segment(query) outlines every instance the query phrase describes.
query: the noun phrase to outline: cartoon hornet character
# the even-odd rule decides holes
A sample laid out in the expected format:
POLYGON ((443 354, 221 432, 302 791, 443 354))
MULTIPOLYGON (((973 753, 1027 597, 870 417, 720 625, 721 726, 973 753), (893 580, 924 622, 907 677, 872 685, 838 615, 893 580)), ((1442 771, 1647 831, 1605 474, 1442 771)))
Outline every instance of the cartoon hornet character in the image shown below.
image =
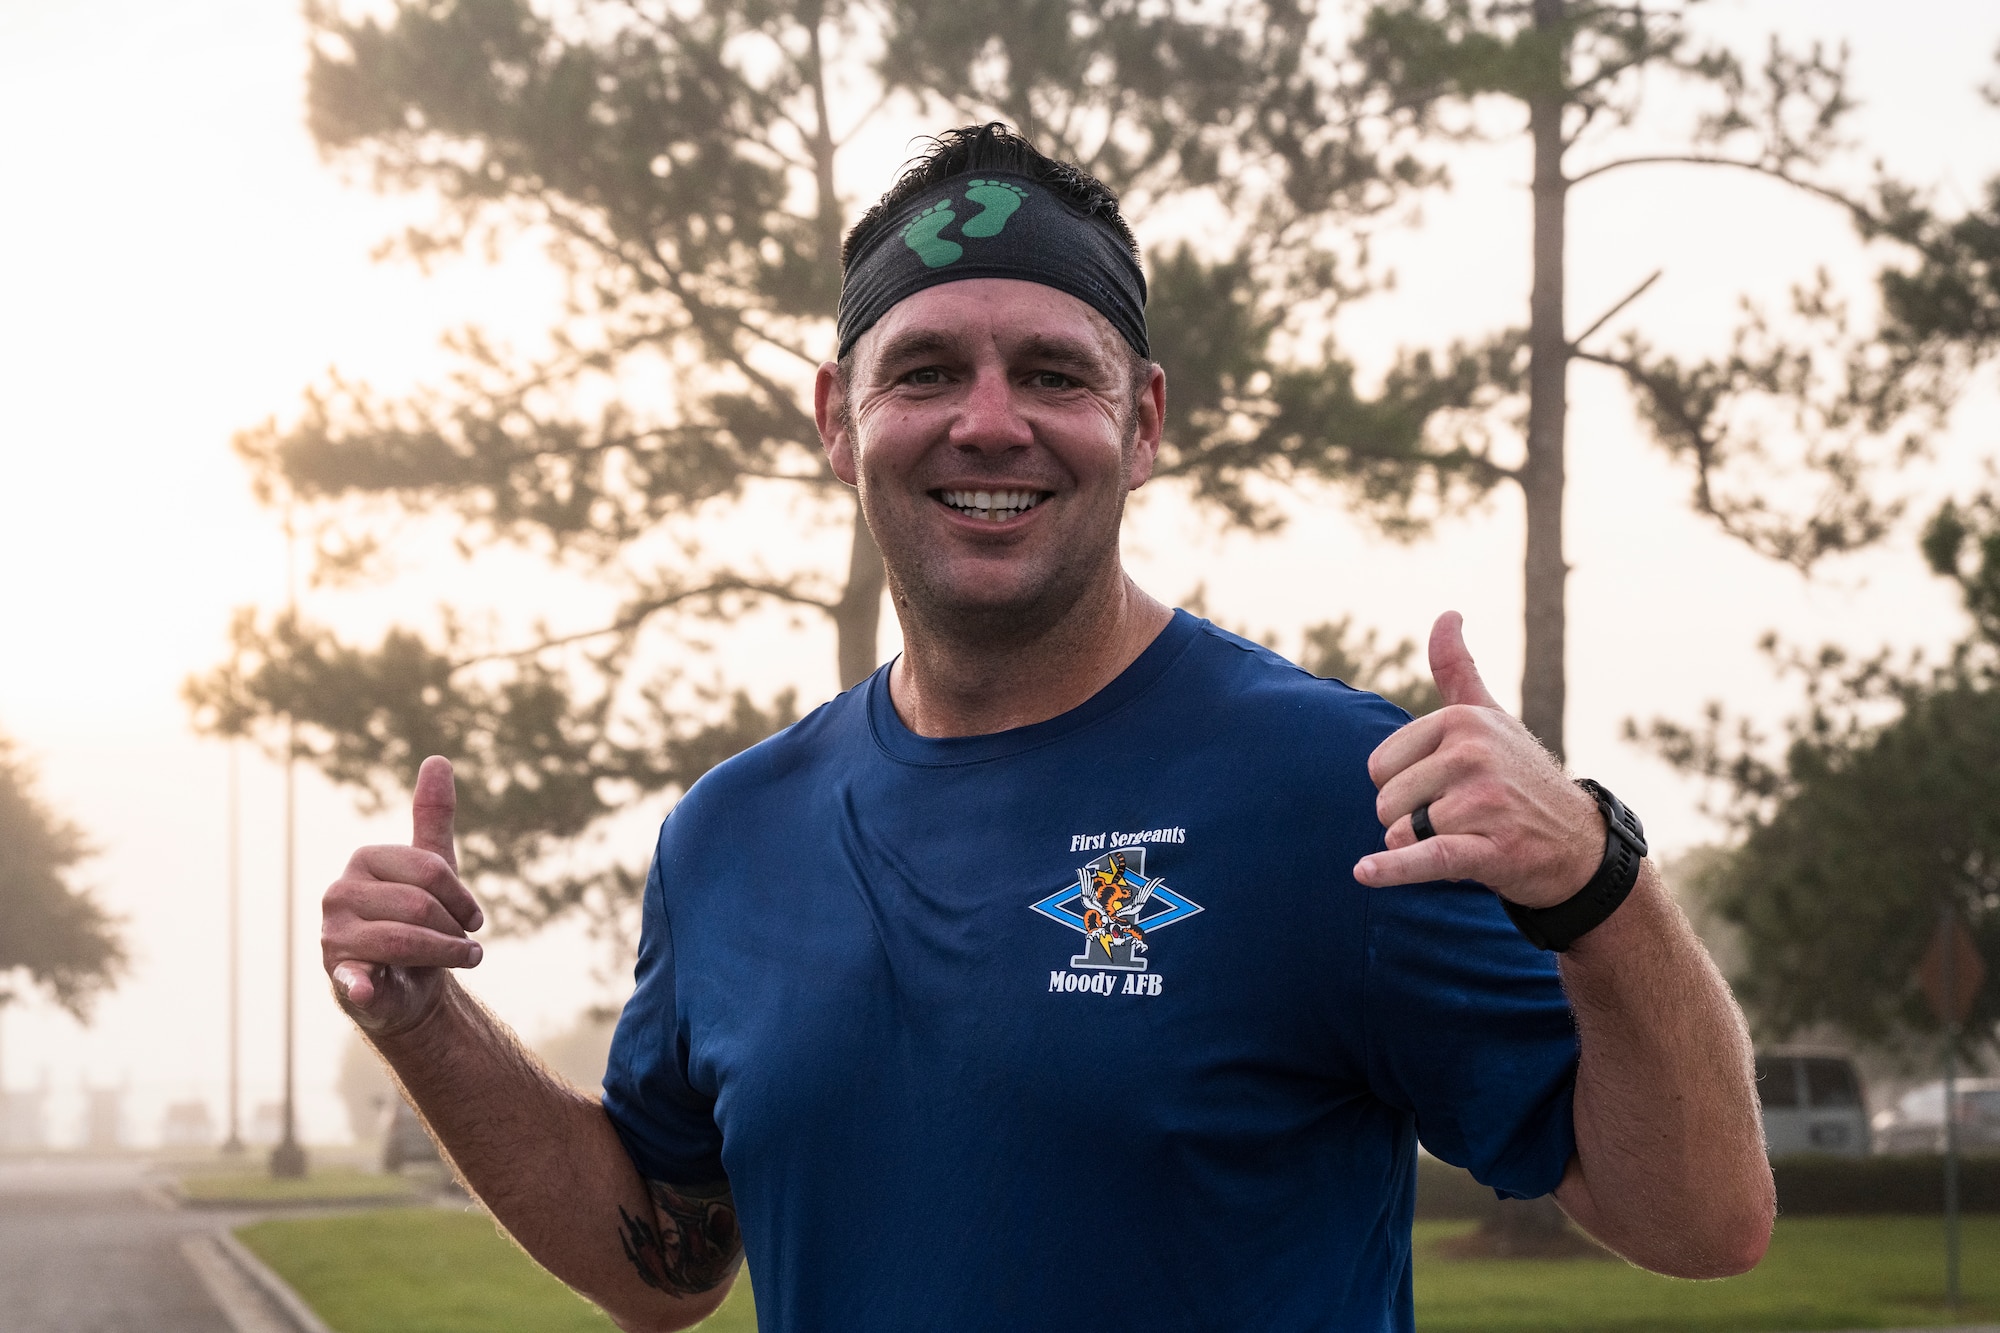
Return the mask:
POLYGON ((1106 858, 1106 867, 1091 870, 1084 887, 1087 904, 1084 914, 1085 932, 1089 940, 1101 946, 1108 955, 1115 946, 1131 941, 1140 949, 1145 949, 1145 934, 1136 924, 1136 919, 1152 893, 1152 883, 1129 872, 1125 855, 1115 852, 1106 858))

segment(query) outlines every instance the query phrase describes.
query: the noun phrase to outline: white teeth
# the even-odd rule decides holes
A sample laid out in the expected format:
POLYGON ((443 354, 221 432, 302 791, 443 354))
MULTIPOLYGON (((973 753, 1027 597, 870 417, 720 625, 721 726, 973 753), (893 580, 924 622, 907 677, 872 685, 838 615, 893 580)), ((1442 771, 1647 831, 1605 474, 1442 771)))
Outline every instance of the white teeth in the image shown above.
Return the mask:
POLYGON ((1044 493, 1033 491, 986 491, 948 490, 938 493, 944 503, 962 513, 979 515, 990 521, 1005 521, 1035 506, 1045 498, 1044 493))

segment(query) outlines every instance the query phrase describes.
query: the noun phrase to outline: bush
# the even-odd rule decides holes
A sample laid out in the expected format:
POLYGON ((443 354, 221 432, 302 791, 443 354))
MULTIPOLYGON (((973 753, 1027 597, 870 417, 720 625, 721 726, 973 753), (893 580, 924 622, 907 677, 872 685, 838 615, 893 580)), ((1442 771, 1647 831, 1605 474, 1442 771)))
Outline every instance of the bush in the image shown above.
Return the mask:
MULTIPOLYGON (((1791 1217, 1845 1215, 1921 1215, 1941 1213, 1943 1206, 1943 1160, 1934 1155, 1855 1158, 1800 1156, 1781 1159, 1773 1163, 1781 1214, 1791 1217)), ((1485 1220, 1493 1210, 1495 1195, 1463 1170, 1422 1154, 1418 1155, 1415 1217, 1420 1220, 1485 1220)), ((1962 1156, 1959 1173, 1961 1210, 1967 1212, 2000 1213, 2000 1152, 1962 1156)))
MULTIPOLYGON (((1780 1212, 1789 1216, 1881 1214, 1937 1214, 1943 1210, 1943 1159, 1937 1155, 1852 1158, 1801 1155, 1773 1162, 1780 1212)), ((1959 1204, 1965 1212, 2000 1212, 2000 1154, 1984 1153, 1962 1156, 1959 1169, 1959 1204)))

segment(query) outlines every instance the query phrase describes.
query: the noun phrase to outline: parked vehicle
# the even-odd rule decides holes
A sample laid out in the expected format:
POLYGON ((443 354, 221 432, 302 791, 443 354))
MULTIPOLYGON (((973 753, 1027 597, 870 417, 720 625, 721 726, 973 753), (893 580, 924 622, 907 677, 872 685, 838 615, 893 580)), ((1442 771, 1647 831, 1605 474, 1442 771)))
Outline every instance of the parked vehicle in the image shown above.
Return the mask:
POLYGON ((1818 1153, 1857 1157, 1869 1154, 1871 1138, 1860 1077, 1851 1059, 1837 1052, 1798 1048, 1780 1048, 1756 1054, 1756 1070, 1767 1152, 1773 1158, 1805 1153, 1818 1153))
POLYGON ((388 1101, 383 1114, 383 1147, 381 1161, 383 1170, 392 1174, 408 1164, 433 1163, 441 1161, 437 1148, 414 1110, 398 1095, 388 1101))
MULTIPOLYGON (((1874 1124, 1876 1151, 1884 1153, 1943 1153, 1946 1147, 1943 1082, 1939 1080, 1920 1085, 1900 1098, 1894 1108, 1877 1114, 1874 1124)), ((1959 1147, 1966 1150, 1989 1150, 2000 1147, 2000 1078, 1973 1078, 1955 1080, 1956 1117, 1959 1147)))

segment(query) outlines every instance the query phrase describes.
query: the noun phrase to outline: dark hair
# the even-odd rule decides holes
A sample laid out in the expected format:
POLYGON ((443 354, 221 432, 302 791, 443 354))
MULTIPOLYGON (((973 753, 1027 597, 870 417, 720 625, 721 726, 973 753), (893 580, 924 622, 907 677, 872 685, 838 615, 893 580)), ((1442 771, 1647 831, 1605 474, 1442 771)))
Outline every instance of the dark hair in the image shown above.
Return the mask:
MULTIPOLYGON (((947 129, 928 139, 930 150, 910 162, 893 185, 849 231, 842 248, 843 272, 874 230, 918 194, 955 177, 977 171, 1009 172, 1032 179, 1084 216, 1101 218, 1120 237, 1136 261, 1142 257, 1135 237, 1121 213, 1116 193, 1076 165, 1044 155, 1027 139, 1002 122, 996 121, 947 129)), ((1127 347, 1130 353, 1127 434, 1136 430, 1138 400, 1148 381, 1154 362, 1127 347)), ((855 354, 851 350, 838 360, 836 369, 844 390, 852 381, 855 354)), ((854 430, 848 400, 843 392, 842 408, 850 434, 854 430)))
POLYGON ((983 171, 1010 172, 1034 180, 1081 214, 1102 219, 1122 239, 1136 261, 1141 256, 1135 237, 1121 214, 1117 195, 1100 181, 1073 164, 1047 156, 1007 125, 998 121, 947 129, 929 139, 930 149, 909 163, 893 186, 849 231, 842 248, 843 270, 872 232, 916 195, 960 175, 983 171))

